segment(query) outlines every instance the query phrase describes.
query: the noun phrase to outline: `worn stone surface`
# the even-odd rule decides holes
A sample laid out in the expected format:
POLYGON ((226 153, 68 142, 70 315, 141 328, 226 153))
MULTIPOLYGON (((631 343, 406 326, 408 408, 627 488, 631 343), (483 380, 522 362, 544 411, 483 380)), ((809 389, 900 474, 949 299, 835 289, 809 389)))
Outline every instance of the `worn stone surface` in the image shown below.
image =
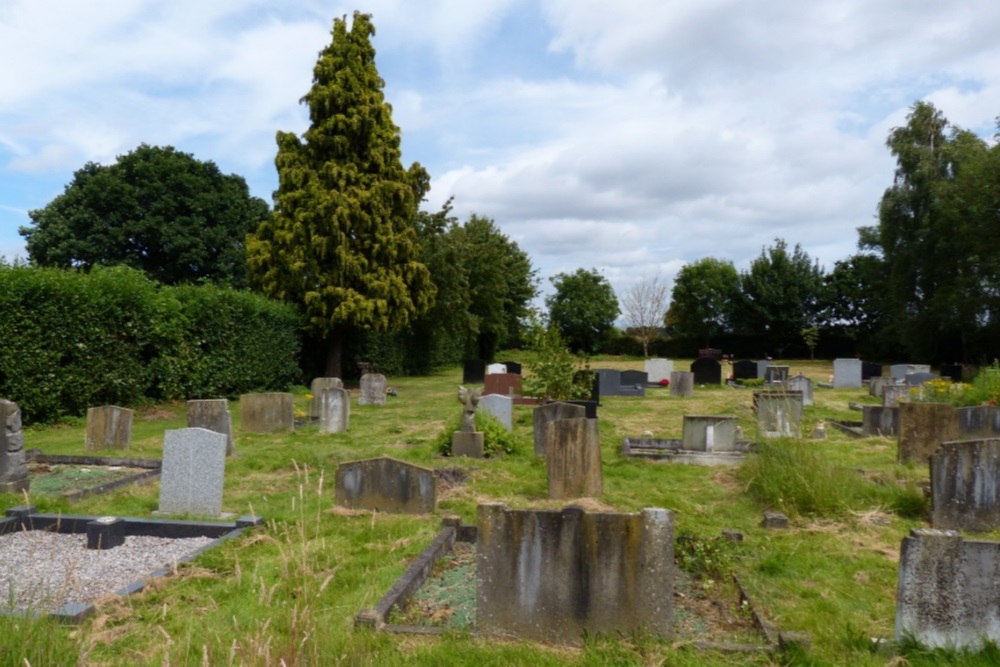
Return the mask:
POLYGON ((686 371, 672 371, 670 381, 670 395, 678 397, 689 397, 694 395, 694 386, 695 378, 694 373, 686 371))
POLYGON ((788 517, 783 513, 775 511, 764 511, 761 523, 761 527, 771 529, 784 529, 788 528, 788 517))
POLYGON ((942 443, 956 440, 958 436, 958 423, 955 409, 948 404, 930 403, 902 403, 898 405, 899 415, 899 426, 897 460, 901 463, 912 462, 929 463, 931 456, 942 443))
POLYGON ((386 400, 387 381, 384 375, 377 373, 365 373, 360 380, 359 405, 384 405, 386 400))
POLYGON ((930 470, 932 506, 931 524, 934 528, 978 532, 984 532, 1000 528, 1000 439, 980 440, 943 443, 930 458, 930 470))
POLYGON ((507 396, 520 396, 522 393, 522 379, 520 375, 512 373, 492 373, 486 375, 484 380, 483 395, 493 394, 507 396))
POLYGON ((30 485, 24 448, 24 435, 22 427, 21 411, 17 403, 4 399, 0 399, 0 492, 17 493, 28 490, 30 485))
POLYGON ((907 399, 908 393, 908 388, 906 385, 889 384, 882 386, 882 392, 883 406, 888 407, 896 407, 903 401, 907 399))
POLYGON ((862 432, 867 436, 873 436, 892 437, 897 435, 899 427, 899 412, 898 407, 891 407, 867 405, 863 405, 862 432))
POLYGON ((969 406, 955 409, 959 432, 964 436, 972 436, 984 438, 993 438, 1000 434, 1000 409, 992 405, 969 406))
POLYGON ((717 385, 722 383, 722 374, 721 365, 717 360, 703 357, 693 361, 690 366, 690 370, 694 375, 694 384, 713 384, 717 385))
POLYGON ((240 396, 241 432, 246 433, 267 433, 294 430, 294 410, 293 397, 291 393, 272 392, 264 393, 245 394, 240 396))
POLYGON ((859 359, 853 359, 845 358, 843 359, 835 359, 833 365, 834 377, 833 382, 834 388, 860 388, 862 385, 862 361, 859 359))
POLYGON ((603 494, 603 479, 598 420, 582 418, 553 420, 546 429, 547 441, 545 445, 546 466, 548 485, 548 498, 553 499, 571 499, 585 497, 600 498, 603 494))
POLYGON ((658 358, 646 359, 644 365, 644 369, 647 375, 647 381, 651 384, 658 384, 664 379, 669 380, 671 372, 673 371, 673 361, 668 359, 658 358))
POLYGON ((88 407, 85 437, 86 450, 117 449, 126 449, 130 448, 132 422, 134 414, 133 410, 114 406, 88 407))
POLYGON ((533 409, 534 452, 537 457, 544 457, 548 435, 547 428, 554 420, 586 417, 586 410, 583 406, 562 402, 552 402, 533 409))
POLYGON ((683 420, 682 445, 683 450, 708 452, 729 451, 737 451, 736 440, 736 432, 738 424, 738 417, 728 415, 684 415, 683 420))
POLYGON ((319 407, 318 422, 318 429, 320 434, 332 434, 343 433, 349 431, 350 415, 350 393, 342 387, 330 386, 324 386, 319 389, 319 394, 313 394, 313 405, 319 407))
POLYGON ((813 394, 814 396, 814 384, 812 379, 800 374, 789 378, 785 382, 785 387, 790 391, 802 393, 802 401, 804 406, 812 406, 814 403, 813 394))
POLYGON ((801 424, 803 412, 803 398, 801 392, 787 391, 756 391, 754 395, 754 403, 756 407, 758 431, 762 437, 798 437, 801 433, 801 424))
POLYGON ((186 402, 187 424, 188 428, 203 428, 226 435, 226 455, 231 456, 234 452, 234 445, 233 428, 231 414, 228 408, 228 399, 204 399, 190 400, 186 402))
POLYGON ((421 514, 434 512, 436 504, 436 482, 433 470, 401 461, 390 457, 370 459, 343 463, 338 466, 336 474, 335 503, 339 506, 392 513, 421 514))
POLYGON ((470 458, 478 458, 480 459, 485 457, 485 438, 483 432, 463 431, 454 431, 452 438, 452 447, 451 452, 453 456, 464 456, 470 458))
POLYGON ((880 376, 869 378, 869 395, 873 397, 880 398, 883 396, 883 391, 884 387, 895 383, 895 381, 892 377, 880 376))
POLYGON ((585 634, 629 635, 641 631, 657 638, 671 638, 673 628, 674 524, 672 512, 656 508, 634 513, 609 513, 587 512, 577 506, 561 510, 510 510, 500 504, 480 505, 477 512, 477 633, 511 636, 544 642, 578 644, 585 634))
POLYGON ((159 503, 159 511, 164 513, 220 516, 222 509, 226 451, 226 435, 203 428, 187 428, 176 430, 167 430, 164 435, 163 454, 159 503))
POLYGON ((506 429, 508 432, 512 432, 513 422, 513 401, 510 397, 497 394, 483 395, 479 402, 480 409, 496 418, 506 429))
POLYGON ((333 377, 318 377, 313 379, 310 385, 310 393, 312 396, 309 415, 312 419, 320 419, 322 408, 319 397, 324 389, 330 389, 335 388, 344 389, 342 379, 333 377))

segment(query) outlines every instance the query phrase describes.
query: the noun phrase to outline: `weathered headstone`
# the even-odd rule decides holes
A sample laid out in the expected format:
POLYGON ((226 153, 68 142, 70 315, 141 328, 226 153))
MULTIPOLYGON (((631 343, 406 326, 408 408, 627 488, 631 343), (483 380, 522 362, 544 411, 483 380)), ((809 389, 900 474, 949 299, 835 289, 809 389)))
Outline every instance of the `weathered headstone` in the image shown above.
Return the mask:
POLYGON ((721 384, 722 380, 721 364, 716 360, 711 358, 703 357, 695 360, 690 364, 690 369, 694 376, 694 383, 699 385, 704 384, 721 384))
POLYGON ((483 395, 479 402, 479 408, 497 419, 505 428, 508 432, 512 432, 513 416, 513 399, 508 396, 496 394, 483 395))
POLYGON ((384 405, 386 400, 387 381, 384 375, 377 373, 365 373, 360 380, 359 405, 384 405))
POLYGON ((982 405, 956 408, 956 415, 959 433, 964 437, 970 436, 985 439, 994 438, 1000 436, 1000 408, 993 405, 982 405))
POLYGON ((814 403, 813 397, 814 391, 814 384, 811 379, 803 375, 799 374, 790 378, 786 381, 785 385, 789 391, 798 392, 802 393, 803 406, 812 406, 814 403))
POLYGON ((187 424, 188 428, 202 428, 226 435, 226 456, 232 456, 234 449, 233 428, 231 414, 228 408, 228 399, 212 399, 190 400, 186 402, 187 424))
POLYGON ((770 365, 765 370, 764 380, 766 384, 783 384, 788 379, 790 367, 786 365, 770 365))
POLYGON ((740 360, 732 363, 732 374, 734 380, 757 379, 758 377, 758 363, 750 360, 740 360))
POLYGON ((496 394, 507 396, 521 396, 522 392, 522 379, 520 375, 511 373, 490 373, 485 376, 484 380, 483 395, 496 394))
POLYGON ((343 390, 344 386, 341 378, 333 378, 319 377, 313 379, 310 385, 310 393, 312 396, 310 403, 310 412, 309 414, 312 419, 319 419, 321 412, 321 406, 318 398, 324 389, 339 388, 343 390))
POLYGON ((738 424, 737 416, 719 415, 683 415, 682 449, 692 451, 716 452, 723 451, 737 451, 737 445, 736 435, 738 424))
POLYGON ((668 359, 658 358, 646 359, 644 365, 644 369, 647 375, 647 380, 651 385, 660 384, 662 380, 669 380, 671 372, 673 371, 673 361, 668 359))
POLYGON ((577 506, 561 510, 510 510, 502 504, 482 504, 477 509, 477 576, 476 629, 479 634, 513 636, 521 639, 561 643, 579 643, 584 634, 630 635, 643 632, 655 638, 671 638, 673 628, 674 534, 672 513, 655 507, 635 513, 587 512, 577 506))
POLYGON ((785 391, 760 391, 754 393, 754 401, 757 413, 758 431, 762 437, 796 437, 801 435, 801 423, 803 412, 803 400, 801 392, 785 391))
POLYGON ((486 370, 486 376, 493 374, 506 374, 508 371, 506 365, 499 363, 495 363, 487 365, 486 370))
POLYGON ((22 420, 20 408, 17 403, 4 399, 0 399, 0 492, 9 493, 19 493, 28 490, 30 485, 24 448, 24 434, 22 428, 22 420))
POLYGON ((906 385, 888 384, 882 387, 883 406, 888 407, 893 407, 898 406, 901 401, 906 399, 908 395, 908 388, 906 385))
POLYGON ((562 419, 580 419, 585 418, 585 407, 564 402, 552 402, 533 409, 534 452, 537 457, 545 457, 546 442, 548 438, 547 429, 552 422, 562 419))
POLYGON ((88 407, 86 425, 85 444, 86 450, 116 449, 128 449, 131 441, 131 430, 134 410, 114 406, 88 407))
POLYGON ((907 403, 899 403, 899 427, 897 461, 901 463, 913 462, 928 463, 931 456, 942 443, 956 440, 958 436, 958 427, 956 411, 951 405, 936 403, 907 403))
POLYGON ((463 385, 476 384, 482 384, 486 373, 486 361, 478 359, 469 359, 463 361, 463 385))
POLYGON ((691 397, 694 393, 694 384, 695 378, 694 373, 686 371, 672 371, 670 381, 670 395, 680 397, 691 397))
POLYGON ((167 430, 164 435, 159 506, 160 513, 220 516, 222 505, 226 452, 226 435, 201 428, 187 428, 176 430, 167 430))
POLYGON ((844 388, 860 388, 862 385, 862 361, 858 359, 843 358, 845 359, 835 359, 833 364, 834 374, 833 384, 835 389, 844 388))
POLYGON ((319 423, 318 431, 322 434, 330 434, 343 433, 349 430, 351 400, 349 392, 345 389, 331 386, 321 388, 318 395, 314 394, 313 403, 318 402, 320 409, 318 417, 319 423))
POLYGON ((335 505, 356 509, 375 510, 388 513, 423 514, 434 512, 436 504, 436 482, 433 470, 384 456, 379 458, 342 463, 336 469, 335 505))
POLYGON ((1000 439, 979 440, 943 443, 930 458, 930 473, 932 506, 931 523, 934 528, 976 532, 987 532, 1000 527, 1000 439))
POLYGON ((861 407, 863 412, 862 425, 862 432, 867 436, 893 437, 897 435, 899 427, 899 414, 898 407, 865 405, 861 407))
POLYGON ((242 433, 268 433, 294 430, 294 408, 293 397, 291 393, 272 392, 266 393, 243 394, 240 398, 241 428, 242 433))
POLYGON ((548 485, 548 498, 553 499, 570 499, 584 497, 600 498, 603 493, 603 476, 598 423, 597 419, 573 418, 553 421, 546 428, 545 454, 548 485))

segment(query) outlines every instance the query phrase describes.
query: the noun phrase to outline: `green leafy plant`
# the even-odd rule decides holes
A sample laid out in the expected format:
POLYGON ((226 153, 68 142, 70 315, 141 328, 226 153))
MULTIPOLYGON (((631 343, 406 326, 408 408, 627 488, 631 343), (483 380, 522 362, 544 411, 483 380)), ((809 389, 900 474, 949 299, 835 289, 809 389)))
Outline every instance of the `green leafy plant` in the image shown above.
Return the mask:
POLYGON ((528 328, 527 334, 531 359, 526 362, 527 373, 523 381, 523 389, 527 395, 545 399, 560 400, 584 398, 590 395, 593 379, 587 359, 575 356, 568 349, 559 333, 555 328, 543 326, 537 319, 533 319, 528 328))
MULTIPOLYGON (((510 455, 515 453, 521 449, 521 444, 518 438, 507 430, 494 416, 482 410, 475 412, 476 430, 484 434, 484 454, 488 457, 495 457, 504 454, 510 455)), ((443 455, 451 455, 453 433, 461 429, 461 415, 459 414, 447 424, 442 432, 433 441, 434 450, 443 455)))

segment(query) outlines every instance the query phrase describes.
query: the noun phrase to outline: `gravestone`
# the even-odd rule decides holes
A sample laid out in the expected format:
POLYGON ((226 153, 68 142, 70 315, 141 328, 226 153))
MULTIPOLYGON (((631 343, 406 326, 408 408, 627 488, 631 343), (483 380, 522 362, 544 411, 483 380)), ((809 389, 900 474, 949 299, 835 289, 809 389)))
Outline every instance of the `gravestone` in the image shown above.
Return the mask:
POLYGON ((801 392, 785 391, 760 391, 754 393, 754 402, 756 406, 758 430, 762 437, 797 437, 801 435, 801 423, 803 412, 803 398, 801 392))
POLYGON ((693 396, 694 392, 694 382, 695 378, 694 373, 683 371, 672 371, 670 381, 670 396, 687 397, 693 396))
POLYGON ((621 373, 620 379, 621 383, 619 389, 620 395, 629 396, 645 396, 645 392, 648 381, 648 375, 644 371, 632 370, 626 370, 621 373))
POLYGON ((486 361, 478 359, 469 359, 463 361, 463 379, 462 381, 464 385, 475 384, 482 384, 484 380, 486 368, 486 361))
POLYGON ((480 504, 477 509, 476 632, 482 635, 500 635, 524 640, 578 644, 585 635, 632 636, 636 634, 669 640, 673 630, 674 524, 672 512, 654 507, 634 513, 588 512, 576 506, 558 510, 510 510, 503 504, 480 504))
POLYGON ((943 443, 930 458, 930 474, 932 503, 931 524, 934 528, 975 532, 987 532, 1000 527, 1000 461, 1000 439, 979 440, 943 443))
POLYGON ((245 394, 240 396, 241 429, 242 433, 268 433, 294 430, 294 410, 293 397, 291 393, 272 392, 264 393, 245 394))
POLYGON ((130 445, 132 423, 134 410, 114 406, 88 407, 86 425, 85 446, 87 450, 118 449, 128 449, 130 445))
POLYGON ((706 348, 698 350, 698 358, 708 358, 717 360, 721 360, 723 356, 722 350, 715 348, 706 348))
POLYGON ((867 436, 892 437, 898 435, 899 425, 899 414, 898 407, 865 405, 861 407, 863 412, 862 425, 862 432, 867 436))
POLYGON ((925 364, 895 364, 890 367, 890 375, 896 380, 904 380, 907 375, 915 373, 925 373, 930 372, 930 366, 925 364))
POLYGON ((319 377, 313 379, 310 385, 310 392, 311 396, 309 417, 315 420, 320 418, 321 406, 318 399, 324 388, 329 389, 336 388, 343 389, 344 385, 340 378, 331 378, 319 377))
POLYGON ((785 385, 789 391, 798 392, 802 393, 802 398, 803 406, 812 406, 814 403, 813 397, 814 391, 814 384, 812 379, 800 374, 788 379, 785 385))
POLYGON ((708 452, 731 451, 737 451, 737 441, 736 436, 738 424, 737 416, 717 415, 684 415, 683 420, 682 446, 683 450, 708 452))
POLYGON ((190 400, 186 402, 187 422, 187 428, 202 428, 226 435, 226 456, 232 456, 234 448, 233 428, 231 414, 228 408, 228 400, 224 399, 212 399, 190 400))
POLYGON ((548 485, 548 498, 553 499, 571 499, 584 497, 599 498, 603 495, 603 478, 598 419, 571 418, 551 421, 545 430, 546 437, 545 454, 548 485))
POLYGON ((313 398, 314 403, 318 402, 320 410, 319 418, 319 434, 330 434, 343 433, 349 430, 351 396, 348 391, 339 387, 331 386, 321 388, 320 393, 313 398))
POLYGON ((869 380, 872 378, 882 376, 882 365, 872 362, 866 361, 862 361, 862 381, 869 380))
POLYGON ((546 442, 548 437, 547 428, 552 422, 562 419, 578 419, 587 417, 585 407, 564 402, 552 402, 533 409, 534 452, 537 457, 545 457, 546 442))
POLYGON ((506 366, 506 372, 515 374, 520 375, 522 374, 522 366, 521 362, 509 361, 510 360, 498 362, 506 366))
POLYGON ((956 408, 956 416, 959 432, 963 437, 970 436, 985 439, 998 437, 1000 433, 1000 409, 992 405, 981 405, 960 408, 956 408))
POLYGON ((644 369, 647 375, 647 379, 648 383, 653 385, 660 384, 662 380, 669 380, 671 372, 673 371, 673 361, 668 359, 658 358, 644 360, 644 369))
POLYGON ((921 386, 927 381, 939 379, 938 375, 928 372, 921 372, 909 373, 905 376, 906 385, 910 387, 917 387, 921 386))
POLYGON ((386 400, 387 381, 384 375, 377 373, 365 373, 360 380, 359 405, 384 405, 386 400))
POLYGON ((221 515, 226 453, 226 435, 201 428, 186 428, 177 430, 167 430, 164 435, 159 506, 160 513, 201 515, 217 517, 221 515))
POLYGON ((789 366, 783 365, 770 365, 765 370, 764 380, 766 384, 783 384, 787 381, 789 374, 789 366))
POLYGON ((594 369, 591 371, 596 374, 598 385, 598 391, 600 396, 618 396, 621 385, 621 371, 614 369, 594 369))
POLYGON ((463 406, 463 410, 460 430, 453 432, 451 452, 453 456, 464 456, 472 458, 485 458, 485 440, 484 433, 476 431, 475 418, 475 413, 482 396, 482 388, 468 388, 459 386, 457 396, 458 400, 463 406))
POLYGON ((335 504, 342 507, 391 513, 412 514, 425 514, 434 512, 436 505, 436 483, 434 470, 401 461, 390 457, 384 457, 343 463, 338 466, 336 474, 335 504))
POLYGON ((484 381, 483 395, 496 394, 507 396, 520 396, 522 393, 522 379, 520 375, 511 373, 492 373, 486 375, 484 381))
POLYGON ((889 384, 882 387, 882 392, 883 406, 888 407, 894 407, 899 405, 901 401, 905 400, 908 395, 908 387, 905 385, 889 384))
POLYGON ((895 384, 895 378, 883 376, 869 378, 869 396, 880 398, 883 396, 884 388, 895 384))
POLYGON ((497 419, 505 428, 508 432, 512 432, 512 417, 513 399, 507 396, 496 394, 483 395, 479 402, 479 408, 497 419))
POLYGON ((750 360, 741 360, 733 363, 732 366, 732 371, 733 379, 735 380, 758 379, 758 363, 750 360))
POLYGON ((756 362, 757 366, 757 373, 756 378, 765 378, 766 368, 771 365, 771 360, 767 359, 759 360, 756 362))
POLYGON ((952 381, 958 383, 963 381, 963 368, 961 364, 941 364, 940 371, 941 376, 950 378, 952 381))
POLYGON ((846 358, 844 359, 835 359, 833 364, 834 370, 834 375, 833 384, 835 389, 844 388, 860 388, 862 385, 862 363, 860 359, 854 359, 846 358))
POLYGON ((721 364, 716 360, 711 358, 703 357, 693 361, 690 366, 690 370, 694 375, 694 383, 699 385, 704 384, 722 384, 722 379, 721 364))
POLYGON ((24 447, 24 434, 22 428, 21 412, 17 403, 4 399, 0 399, 0 492, 7 493, 20 493, 29 490, 30 484, 24 447))
POLYGON ((952 405, 937 403, 907 403, 899 403, 899 427, 897 461, 901 463, 913 462, 928 463, 931 456, 942 443, 956 440, 958 436, 958 426, 956 412, 952 405))
POLYGON ((505 364, 498 363, 495 363, 487 365, 486 370, 486 376, 493 374, 505 374, 509 372, 505 364))

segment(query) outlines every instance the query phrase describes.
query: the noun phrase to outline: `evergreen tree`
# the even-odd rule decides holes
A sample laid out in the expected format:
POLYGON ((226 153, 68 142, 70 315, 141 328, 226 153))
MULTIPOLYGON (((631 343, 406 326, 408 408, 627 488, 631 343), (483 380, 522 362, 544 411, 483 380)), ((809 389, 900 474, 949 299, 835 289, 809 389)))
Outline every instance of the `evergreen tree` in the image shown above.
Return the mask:
POLYGON ((279 177, 273 217, 246 239, 251 282, 266 294, 302 305, 309 328, 327 340, 326 375, 340 377, 344 333, 350 329, 395 330, 405 326, 431 306, 435 292, 427 269, 419 260, 419 249, 413 224, 420 201, 430 186, 428 173, 416 162, 407 171, 401 164, 400 134, 391 117, 391 108, 384 98, 370 38, 375 32, 369 15, 356 12, 349 30, 346 17, 334 20, 331 44, 321 52, 314 70, 314 85, 301 101, 309 106, 311 124, 302 139, 292 133, 278 132, 276 165, 279 177))

